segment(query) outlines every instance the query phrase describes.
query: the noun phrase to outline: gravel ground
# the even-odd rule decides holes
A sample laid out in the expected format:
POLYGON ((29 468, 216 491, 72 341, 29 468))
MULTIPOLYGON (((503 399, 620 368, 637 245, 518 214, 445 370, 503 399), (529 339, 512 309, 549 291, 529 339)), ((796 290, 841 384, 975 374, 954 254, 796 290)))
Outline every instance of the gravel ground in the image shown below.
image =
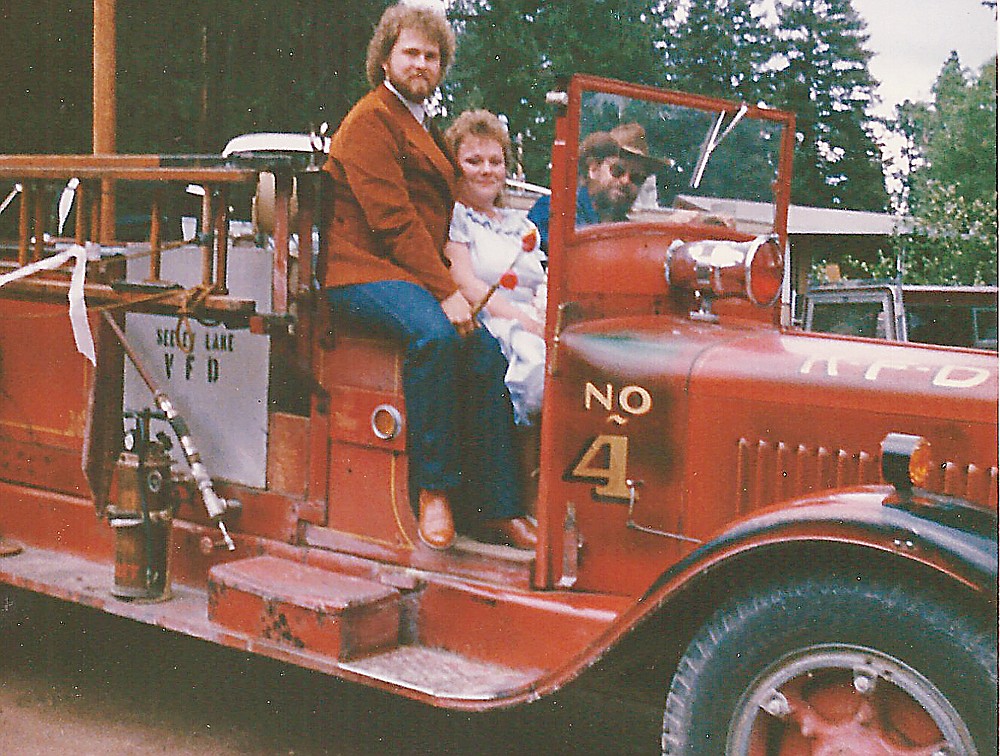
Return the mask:
POLYGON ((660 712, 649 707, 634 707, 589 690, 570 691, 512 711, 472 714, 445 711, 317 674, 60 602, 14 592, 12 600, 0 605, 0 753, 7 755, 176 754, 180 756, 294 754, 564 754, 657 753, 660 712))

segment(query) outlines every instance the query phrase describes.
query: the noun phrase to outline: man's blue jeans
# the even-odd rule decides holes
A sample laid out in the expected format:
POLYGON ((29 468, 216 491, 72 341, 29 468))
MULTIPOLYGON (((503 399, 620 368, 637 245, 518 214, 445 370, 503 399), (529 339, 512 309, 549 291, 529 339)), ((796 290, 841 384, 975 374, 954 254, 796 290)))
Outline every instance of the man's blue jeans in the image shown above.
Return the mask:
POLYGON ((459 336, 435 298, 424 287, 404 281, 385 281, 326 289, 326 293, 336 320, 346 319, 398 340, 404 344, 403 385, 406 409, 411 501, 420 489, 449 491, 458 524, 469 518, 496 519, 522 515, 517 493, 517 458, 513 448, 513 419, 511 401, 504 382, 506 363, 497 340, 482 327, 465 338, 459 336))

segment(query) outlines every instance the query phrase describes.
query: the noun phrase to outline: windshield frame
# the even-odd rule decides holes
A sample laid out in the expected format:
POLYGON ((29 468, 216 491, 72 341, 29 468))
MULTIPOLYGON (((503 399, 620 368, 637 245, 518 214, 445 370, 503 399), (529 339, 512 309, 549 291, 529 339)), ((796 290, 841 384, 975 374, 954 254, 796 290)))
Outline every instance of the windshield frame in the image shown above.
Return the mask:
POLYGON ((567 89, 567 103, 562 116, 558 119, 553 154, 550 235, 550 253, 562 247, 573 244, 577 239, 610 227, 644 225, 648 223, 601 223, 583 228, 576 227, 577 164, 579 159, 582 112, 584 96, 592 93, 613 95, 665 105, 673 105, 705 111, 715 117, 724 112, 726 124, 739 114, 741 119, 757 119, 777 123, 781 128, 777 173, 773 186, 774 219, 773 230, 779 237, 783 249, 787 243, 787 222, 790 194, 795 117, 792 113, 754 105, 635 84, 577 73, 570 79, 567 89))

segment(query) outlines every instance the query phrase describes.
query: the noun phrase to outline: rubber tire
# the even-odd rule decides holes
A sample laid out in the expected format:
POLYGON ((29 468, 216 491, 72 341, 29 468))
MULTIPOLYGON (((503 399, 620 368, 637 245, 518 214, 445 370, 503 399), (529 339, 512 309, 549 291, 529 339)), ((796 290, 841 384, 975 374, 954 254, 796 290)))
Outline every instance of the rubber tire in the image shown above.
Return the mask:
POLYGON ((766 667, 790 652, 823 643, 851 644, 871 648, 900 660, 921 673, 948 699, 968 728, 982 756, 997 754, 997 638, 994 624, 978 621, 939 596, 885 579, 838 576, 797 577, 756 587, 722 607, 700 630, 681 659, 670 687, 665 707, 662 743, 663 754, 691 756, 719 756, 725 752, 730 723, 742 696, 766 667))

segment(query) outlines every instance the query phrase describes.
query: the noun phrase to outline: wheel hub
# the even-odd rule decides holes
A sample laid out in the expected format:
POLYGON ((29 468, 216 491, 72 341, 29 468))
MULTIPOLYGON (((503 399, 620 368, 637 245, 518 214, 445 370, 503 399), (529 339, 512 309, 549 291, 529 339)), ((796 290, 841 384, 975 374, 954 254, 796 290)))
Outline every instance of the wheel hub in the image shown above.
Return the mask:
POLYGON ((958 713, 927 679, 900 661, 874 650, 841 646, 814 646, 789 655, 773 665, 749 688, 733 722, 728 753, 753 756, 968 756, 976 753, 970 736, 958 713))

